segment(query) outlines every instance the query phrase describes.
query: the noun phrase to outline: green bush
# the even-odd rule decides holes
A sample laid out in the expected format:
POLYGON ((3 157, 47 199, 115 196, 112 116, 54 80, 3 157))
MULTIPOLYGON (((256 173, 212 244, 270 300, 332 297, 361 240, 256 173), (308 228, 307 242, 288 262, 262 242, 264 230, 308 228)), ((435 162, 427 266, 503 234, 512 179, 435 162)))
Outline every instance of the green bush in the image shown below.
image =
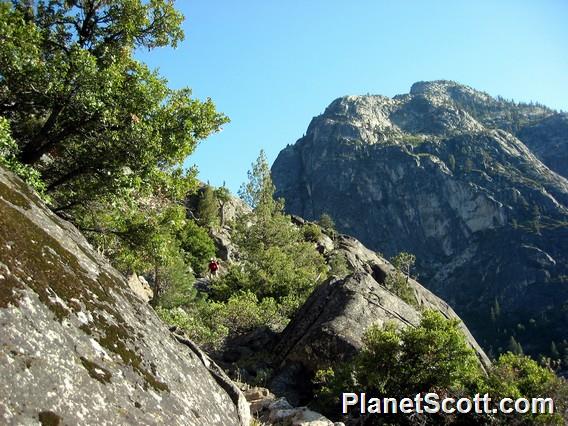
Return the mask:
POLYGON ((406 277, 399 271, 395 271, 387 275, 384 285, 390 291, 407 303, 413 306, 417 306, 417 303, 413 288, 409 284, 406 277))
POLYGON ((283 214, 281 201, 274 200, 274 186, 271 179, 268 164, 262 152, 249 175, 249 182, 241 188, 240 196, 254 209, 251 213, 242 215, 235 221, 232 236, 241 262, 230 267, 228 273, 215 282, 213 296, 218 300, 225 301, 233 294, 242 290, 251 292, 261 301, 266 298, 273 298, 279 306, 279 311, 289 316, 303 303, 315 286, 325 279, 327 270, 324 258, 316 249, 313 244, 305 241, 302 231, 293 225, 289 217, 283 214))
POLYGON ((319 377, 323 385, 318 395, 326 401, 334 400, 338 403, 337 399, 342 392, 354 391, 397 398, 406 397, 417 393, 442 389, 460 391, 470 387, 482 376, 475 353, 467 343, 457 320, 447 320, 439 312, 425 311, 418 327, 407 327, 401 330, 396 329, 391 323, 382 328, 373 325, 366 332, 363 339, 363 348, 352 361, 334 370, 319 373, 319 377))
POLYGON ((35 169, 18 161, 17 157, 19 150, 17 145, 11 134, 10 129, 9 121, 3 117, 0 117, 0 165, 15 173, 33 188, 40 195, 45 198, 45 193, 46 187, 39 172, 35 169))
POLYGON ((178 236, 183 253, 186 260, 191 266, 194 272, 198 274, 205 270, 208 260, 216 255, 215 245, 207 231, 192 220, 188 220, 182 229, 179 231, 178 236))
POLYGON ((288 320, 279 312, 279 308, 273 298, 266 298, 259 302, 256 296, 250 292, 240 292, 233 295, 225 302, 219 302, 200 298, 190 305, 171 307, 159 307, 157 311, 161 318, 170 325, 174 325, 184 330, 191 339, 203 346, 210 349, 219 349, 227 337, 247 333, 261 326, 268 326, 274 329, 282 329, 288 320))
POLYGON ((303 236, 306 241, 316 242, 320 241, 319 240, 322 236, 322 232, 320 227, 314 224, 310 224, 303 225, 302 230, 303 236))
POLYGON ((506 397, 513 398, 519 398, 548 397, 553 398, 555 407, 555 415, 542 414, 538 415, 527 414, 523 415, 517 414, 514 420, 511 415, 507 416, 501 414, 496 417, 498 424, 510 424, 514 422, 518 424, 531 424, 564 425, 568 418, 563 418, 561 413, 565 413, 568 408, 568 383, 563 379, 557 377, 550 369, 538 365, 537 362, 526 356, 513 354, 509 352, 500 356, 489 373, 488 378, 480 385, 479 393, 490 393, 492 397, 498 399, 506 397))
POLYGON ((157 310, 158 315, 169 325, 178 327, 184 331, 190 339, 194 341, 205 349, 216 349, 222 346, 223 342, 229 333, 228 327, 218 320, 224 304, 204 301, 199 301, 189 310, 178 307, 171 309, 160 307, 157 310))
POLYGON ((416 259, 414 255, 406 252, 401 252, 390 260, 395 268, 395 271, 387 276, 384 284, 388 289, 410 305, 417 306, 417 303, 413 288, 410 286, 409 282, 411 271, 416 259))
POLYGON ((172 308, 182 306, 186 306, 193 302, 196 297, 197 293, 194 287, 194 283, 195 279, 189 270, 188 266, 180 256, 172 259, 168 267, 163 268, 161 280, 163 289, 157 300, 157 304, 166 308, 172 308))
POLYGON ((336 276, 342 278, 348 275, 350 271, 346 257, 340 253, 334 252, 328 257, 327 262, 330 270, 328 274, 332 276, 336 276))
MULTIPOLYGON (((557 377, 548 369, 540 366, 530 358, 509 353, 501 356, 498 362, 485 375, 474 352, 468 344, 457 319, 446 319, 439 312, 425 311, 418 327, 407 327, 399 331, 391 323, 382 328, 371 326, 364 335, 363 348, 353 359, 344 364, 319 371, 316 375, 317 399, 320 409, 332 415, 340 412, 339 398, 343 392, 364 392, 375 397, 405 398, 421 392, 434 392, 441 396, 466 397, 488 393, 494 401, 504 397, 516 398, 551 397, 555 400, 555 415, 543 414, 536 416, 531 414, 463 415, 456 417, 440 414, 424 414, 420 418, 400 413, 367 418, 364 424, 497 424, 501 425, 512 424, 564 424, 562 413, 566 412, 568 397, 568 386, 565 380, 557 377)), ((358 416, 354 406, 353 417, 358 416)))
POLYGON ((197 210, 200 224, 203 226, 212 227, 219 225, 220 215, 220 207, 219 202, 217 199, 216 193, 210 185, 206 185, 199 198, 197 210))
POLYGON ((325 230, 329 232, 331 232, 335 231, 335 224, 333 220, 329 214, 325 213, 323 213, 318 221, 318 224, 325 230))

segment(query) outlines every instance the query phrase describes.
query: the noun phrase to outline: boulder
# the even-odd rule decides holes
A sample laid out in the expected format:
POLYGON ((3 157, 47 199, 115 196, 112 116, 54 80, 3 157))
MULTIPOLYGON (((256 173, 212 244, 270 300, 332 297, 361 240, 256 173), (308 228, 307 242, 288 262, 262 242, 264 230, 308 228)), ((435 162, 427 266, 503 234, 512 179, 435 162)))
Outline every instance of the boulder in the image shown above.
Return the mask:
POLYGON ((145 302, 149 302, 153 297, 153 291, 150 286, 146 280, 143 276, 138 276, 135 272, 127 277, 127 281, 129 286, 133 292, 145 302))
MULTIPOLYGON (((277 361, 300 364, 312 373, 318 370, 348 359, 361 349, 363 333, 372 325, 382 326, 388 322, 402 327, 418 325, 421 317, 418 307, 409 304, 392 293, 376 280, 368 272, 358 271, 342 279, 333 278, 316 289, 283 332, 281 338, 274 351, 277 361)), ((449 306, 415 282, 411 282, 423 307, 441 312, 446 318, 458 318, 449 306)), ((467 329, 462 326, 469 343, 476 351, 483 365, 489 365, 489 360, 467 329)))
POLYGON ((26 185, 12 174, 0 168, 0 402, 0 424, 96 424, 247 425, 250 421, 250 412, 244 396, 214 363, 189 340, 171 334, 149 305, 136 296, 124 278, 90 246, 78 230, 52 213, 26 185))
MULTIPOLYGON (((389 321, 401 328, 419 325, 422 310, 426 309, 438 311, 446 318, 459 319, 457 315, 449 305, 411 278, 408 282, 414 294, 414 304, 409 304, 387 289, 384 284, 386 277, 395 272, 394 267, 386 260, 367 248, 356 239, 345 235, 337 235, 334 250, 344 256, 352 272, 344 278, 333 277, 315 289, 282 333, 273 351, 274 363, 278 368, 270 383, 270 389, 277 395, 286 397, 293 405, 304 404, 311 399, 311 379, 316 371, 350 359, 362 348, 362 338, 366 330, 372 325, 382 326, 389 321)), ((490 365, 489 359, 461 320, 460 324, 469 344, 476 352, 481 365, 485 368, 490 365)))

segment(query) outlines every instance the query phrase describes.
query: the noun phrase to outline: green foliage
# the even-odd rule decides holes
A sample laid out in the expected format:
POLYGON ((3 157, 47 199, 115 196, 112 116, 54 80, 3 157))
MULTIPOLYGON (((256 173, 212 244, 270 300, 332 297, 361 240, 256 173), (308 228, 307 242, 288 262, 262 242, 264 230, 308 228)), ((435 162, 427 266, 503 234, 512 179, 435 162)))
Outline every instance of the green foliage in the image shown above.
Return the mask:
POLYGON ((232 334, 240 334, 248 332, 260 326, 265 325, 277 329, 283 328, 287 321, 280 313, 276 301, 271 298, 265 298, 260 302, 256 295, 249 291, 245 291, 232 295, 225 304, 222 318, 222 322, 226 324, 232 334))
POLYGON ((9 123, 7 119, 0 117, 0 165, 15 173, 25 181, 41 195, 44 195, 46 187, 42 180, 39 172, 31 167, 21 163, 18 159, 19 148, 11 135, 9 123))
POLYGON ((217 303, 209 303, 202 301, 198 301, 188 310, 179 307, 171 309, 160 307, 156 310, 161 319, 169 325, 178 327, 184 331, 190 339, 206 349, 215 349, 220 347, 229 333, 228 327, 218 321, 223 304, 217 303))
POLYGON ((161 281, 162 291, 156 303, 165 308, 173 308, 181 306, 187 306, 195 300, 197 293, 194 287, 194 278, 184 260, 181 256, 175 256, 163 270, 161 274, 161 281))
POLYGON ((350 271, 346 257, 341 253, 334 252, 328 257, 327 262, 330 270, 329 275, 338 277, 339 278, 343 278, 348 275, 350 271))
POLYGON ((225 205, 231 198, 231 194, 229 190, 224 186, 215 189, 215 196, 219 204, 220 220, 220 225, 223 226, 225 225, 225 205))
MULTIPOLYGON (((197 268, 205 252, 210 254, 210 244, 193 228, 184 230, 185 216, 183 201, 197 187, 196 170, 183 170, 183 162, 201 140, 219 129, 228 119, 217 111, 210 99, 203 101, 192 98, 190 89, 171 90, 165 79, 134 57, 135 50, 175 45, 184 38, 181 26, 183 17, 168 0, 101 2, 72 2, 60 0, 33 2, 17 1, 0 3, 0 162, 23 177, 40 191, 45 191, 55 212, 73 221, 99 249, 123 271, 152 272, 156 301, 161 299, 176 304, 187 298, 181 287, 169 286, 189 273, 185 259, 197 268), (178 288, 178 296, 171 296, 172 288, 178 288), (183 248, 178 237, 186 240, 183 248)), ((191 274, 182 280, 192 282, 191 274)))
POLYGON ((562 416, 568 408, 568 383, 563 379, 558 378, 550 369, 539 366, 535 361, 525 356, 513 354, 509 352, 500 356, 498 360, 490 371, 488 377, 483 381, 479 390, 482 393, 490 393, 493 398, 501 399, 505 397, 514 398, 553 398, 555 406, 555 415, 544 414, 536 415, 530 414, 522 415, 518 414, 506 416, 500 415, 498 419, 498 424, 551 424, 563 425, 567 419, 562 416))
POLYGON ((439 391, 443 389, 451 393, 460 393, 473 386, 481 379, 482 375, 475 353, 467 343, 459 325, 459 321, 445 319, 439 312, 425 311, 419 327, 408 327, 398 331, 392 324, 388 324, 382 329, 375 326, 369 328, 364 335, 363 348, 349 363, 320 373, 318 377, 321 388, 318 394, 321 402, 337 404, 341 392, 355 391, 368 393, 378 397, 382 396, 397 398, 407 397, 420 392, 439 391))
POLYGON ((240 292, 233 295, 225 302, 219 302, 203 299, 197 300, 189 306, 171 308, 161 307, 157 310, 161 318, 170 325, 174 325, 184 330, 192 340, 207 348, 216 349, 222 346, 223 342, 229 335, 233 336, 248 332, 260 326, 267 325, 271 327, 280 329, 284 327, 287 321, 280 313, 274 299, 266 298, 259 302, 256 296, 250 292, 240 292))
POLYGON ((401 252, 390 260, 391 262, 396 269, 402 272, 406 275, 407 281, 410 277, 411 270, 415 263, 416 258, 413 254, 406 252, 401 252))
POLYGON ((415 262, 415 256, 406 252, 401 252, 390 260, 395 268, 395 271, 391 273, 386 277, 384 285, 392 292, 409 304, 416 307, 417 303, 414 291, 409 282, 410 274, 412 268, 415 262))
POLYGON ((333 220, 329 214, 325 213, 322 213, 318 222, 318 223, 324 230, 333 232, 334 230, 335 232, 335 224, 333 220))
POLYGON ((319 226, 315 224, 310 223, 303 226, 302 225, 302 230, 303 236, 306 241, 317 242, 321 238, 323 234, 320 227, 319 226))
POLYGON ((520 343, 518 343, 514 337, 515 336, 510 336, 509 342, 508 345, 508 351, 516 355, 522 355, 523 353, 523 349, 520 343))
POLYGON ((12 6, 5 2, 0 5, 0 37, 3 41, 0 58, 0 111, 9 121, 19 149, 18 161, 38 169, 57 208, 70 211, 76 206, 110 194, 121 196, 120 191, 152 186, 155 173, 177 166, 192 152, 197 142, 219 128, 227 119, 217 113, 211 101, 202 102, 191 98, 190 89, 172 90, 166 86, 166 81, 133 57, 134 49, 174 45, 184 36, 180 27, 182 17, 167 0, 123 2, 74 2, 54 1, 27 9, 27 2, 21 1, 12 6), (44 155, 49 156, 49 161, 41 160, 44 155))
POLYGON ((217 199, 216 193, 210 185, 206 185, 201 194, 198 202, 198 206, 197 210, 200 224, 211 228, 219 224, 219 203, 217 199))
POLYGON ((426 137, 419 135, 408 134, 404 134, 400 136, 400 140, 402 143, 409 144, 413 146, 417 146, 424 142, 426 137))
POLYGON ((302 232, 290 222, 290 218, 283 214, 281 203, 274 200, 274 188, 265 155, 263 151, 249 173, 249 182, 241 187, 240 196, 253 207, 252 213, 241 215, 236 221, 233 232, 233 241, 237 247, 241 262, 230 267, 227 274, 215 282, 214 295, 220 300, 226 300, 232 294, 240 290, 247 290, 255 294, 261 301, 265 298, 272 298, 276 300, 283 315, 289 316, 295 311, 311 292, 313 288, 325 278, 327 268, 323 257, 315 248, 312 243, 305 242, 302 232))
POLYGON ((216 255, 216 252, 214 243, 205 229, 197 225, 197 223, 192 220, 187 220, 184 226, 178 233, 178 238, 180 242, 180 246, 183 251, 184 258, 188 264, 190 264, 194 272, 199 273, 205 270, 208 260, 216 255))
POLYGON ((258 216, 269 216, 282 210, 283 201, 274 199, 275 188, 270 173, 270 168, 264 150, 261 150, 256 162, 251 165, 251 169, 247 173, 248 180, 240 188, 238 194, 244 202, 250 206, 255 211, 258 216))
MULTIPOLYGON (((554 415, 511 414, 507 415, 471 416, 467 418, 435 417, 419 419, 420 424, 518 424, 563 424, 562 413, 566 410, 568 399, 568 385, 565 380, 556 377, 551 370, 540 366, 530 358, 509 353, 501 356, 487 374, 483 373, 472 348, 468 345, 457 320, 446 319, 439 312, 425 311, 418 327, 408 327, 398 331, 392 324, 387 324, 384 328, 370 327, 364 335, 364 348, 350 361, 339 366, 318 371, 315 381, 319 388, 317 395, 321 408, 337 413, 341 392, 363 392, 378 397, 404 398, 420 393, 434 392, 440 395, 457 397, 488 393, 495 402, 504 397, 514 398, 553 397, 556 406, 554 415)), ((392 416, 381 415, 380 420, 394 424, 415 424, 411 418, 400 413, 392 416)), ((372 423, 378 418, 367 418, 372 423)))

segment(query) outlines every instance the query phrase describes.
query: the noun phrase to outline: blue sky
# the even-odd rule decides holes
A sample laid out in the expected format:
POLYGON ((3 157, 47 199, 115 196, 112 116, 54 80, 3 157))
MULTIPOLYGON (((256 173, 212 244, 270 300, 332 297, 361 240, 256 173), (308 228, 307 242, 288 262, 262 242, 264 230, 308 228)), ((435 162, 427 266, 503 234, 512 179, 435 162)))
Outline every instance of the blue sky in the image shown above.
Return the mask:
POLYGON ((231 118, 231 122, 219 133, 202 142, 185 164, 198 166, 201 179, 216 185, 226 184, 234 193, 246 178, 246 172, 262 148, 272 163, 281 149, 302 136, 312 117, 321 113, 333 99, 348 94, 381 94, 389 96, 407 92, 414 81, 444 79, 454 80, 484 91, 520 101, 538 101, 554 108, 568 111, 568 0, 465 1, 417 0, 342 0, 178 0, 177 5, 187 18, 184 24, 186 39, 177 49, 162 49, 140 54, 140 58, 161 72, 175 88, 190 86, 197 98, 211 97, 219 109, 231 118))

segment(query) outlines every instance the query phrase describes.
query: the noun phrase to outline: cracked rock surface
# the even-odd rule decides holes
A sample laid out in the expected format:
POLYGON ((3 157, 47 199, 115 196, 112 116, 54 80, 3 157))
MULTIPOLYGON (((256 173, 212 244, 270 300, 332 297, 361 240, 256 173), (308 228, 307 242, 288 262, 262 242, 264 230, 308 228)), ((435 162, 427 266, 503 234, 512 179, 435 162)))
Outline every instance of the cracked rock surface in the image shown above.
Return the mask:
POLYGON ((250 413, 243 395, 208 357, 190 342, 179 342, 158 318, 151 308, 132 292, 124 278, 96 253, 79 232, 71 225, 52 214, 24 183, 0 167, 0 378, 0 424, 89 424, 106 425, 129 424, 214 425, 249 425, 250 413))

